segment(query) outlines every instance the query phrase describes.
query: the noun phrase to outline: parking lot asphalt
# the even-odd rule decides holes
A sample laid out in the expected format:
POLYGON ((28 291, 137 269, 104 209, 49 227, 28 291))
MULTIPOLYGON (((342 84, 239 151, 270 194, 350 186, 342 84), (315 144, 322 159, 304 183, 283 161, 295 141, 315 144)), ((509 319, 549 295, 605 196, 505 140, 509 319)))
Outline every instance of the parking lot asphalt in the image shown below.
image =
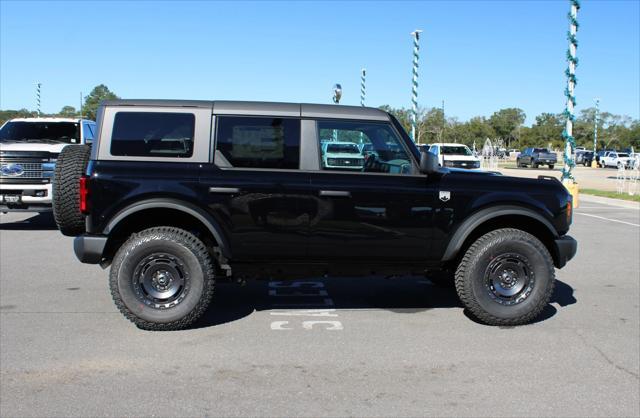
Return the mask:
POLYGON ((299 279, 316 283, 308 287, 326 291, 291 299, 282 290, 286 284, 252 280, 244 286, 225 284, 218 286, 210 312, 191 330, 172 332, 148 332, 139 330, 120 315, 111 300, 105 270, 75 261, 71 239, 56 232, 50 215, 20 214, 0 215, 0 417, 25 416, 563 416, 640 416, 640 210, 584 201, 576 211, 571 234, 580 242, 577 257, 557 273, 557 288, 540 321, 522 327, 489 327, 475 322, 465 314, 453 290, 436 287, 424 278, 299 279))

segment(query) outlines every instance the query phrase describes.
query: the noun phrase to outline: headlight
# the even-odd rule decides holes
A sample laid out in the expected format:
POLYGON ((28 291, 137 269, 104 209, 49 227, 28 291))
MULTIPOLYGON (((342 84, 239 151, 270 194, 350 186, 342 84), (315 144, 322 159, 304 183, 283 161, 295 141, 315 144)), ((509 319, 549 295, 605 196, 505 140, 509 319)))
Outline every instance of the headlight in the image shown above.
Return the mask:
POLYGON ((330 165, 336 165, 336 159, 332 158, 328 158, 327 160, 327 164, 330 165))
POLYGON ((473 168, 480 168, 480 161, 475 161, 473 164, 473 168))
POLYGON ((444 162, 444 166, 447 167, 454 167, 454 163, 453 161, 449 161, 445 160, 444 162))

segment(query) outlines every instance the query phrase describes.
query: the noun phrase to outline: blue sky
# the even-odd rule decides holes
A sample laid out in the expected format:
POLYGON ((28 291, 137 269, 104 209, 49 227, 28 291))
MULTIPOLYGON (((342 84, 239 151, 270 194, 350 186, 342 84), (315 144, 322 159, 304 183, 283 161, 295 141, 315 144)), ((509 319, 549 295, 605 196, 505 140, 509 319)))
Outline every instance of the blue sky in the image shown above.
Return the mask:
MULTIPOLYGON (((419 101, 421 106, 439 106, 444 98, 447 115, 464 120, 477 115, 487 116, 502 107, 519 107, 525 110, 529 124, 542 111, 560 112, 564 108, 565 60, 568 1, 292 2, 139 1, 38 2, 0 0, 0 109, 35 108, 35 82, 42 82, 42 111, 55 112, 67 104, 79 107, 79 94, 102 82, 123 98, 225 99, 330 103, 332 85, 338 81, 344 88, 343 104, 359 104, 359 71, 367 67, 367 106, 410 107, 412 44, 410 32, 417 27, 424 30, 421 42, 419 101)), ((640 1, 601 1, 583 1, 579 16, 577 109, 593 106, 593 97, 601 97, 601 109, 640 118, 640 1)))

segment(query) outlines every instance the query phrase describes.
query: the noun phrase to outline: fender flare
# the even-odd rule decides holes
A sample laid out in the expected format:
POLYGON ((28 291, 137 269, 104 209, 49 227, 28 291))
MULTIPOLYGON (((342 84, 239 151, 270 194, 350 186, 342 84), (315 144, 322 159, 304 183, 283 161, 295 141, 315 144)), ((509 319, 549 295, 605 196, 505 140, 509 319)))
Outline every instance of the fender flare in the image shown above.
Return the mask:
POLYGON ((222 228, 218 222, 209 214, 195 205, 188 202, 176 199, 155 198, 134 203, 122 209, 112 218, 104 229, 103 233, 107 235, 122 221, 131 215, 144 210, 161 208, 176 210, 187 214, 195 218, 203 224, 210 232, 220 247, 222 253, 225 258, 231 259, 231 249, 222 228))
POLYGON ((443 261, 448 261, 454 259, 456 255, 470 234, 478 227, 489 220, 504 216, 514 215, 529 217, 539 222, 545 226, 555 239, 560 237, 551 222, 531 209, 520 206, 506 205, 500 206, 493 206, 484 208, 473 214, 463 221, 456 230, 449 242, 443 256, 443 261))

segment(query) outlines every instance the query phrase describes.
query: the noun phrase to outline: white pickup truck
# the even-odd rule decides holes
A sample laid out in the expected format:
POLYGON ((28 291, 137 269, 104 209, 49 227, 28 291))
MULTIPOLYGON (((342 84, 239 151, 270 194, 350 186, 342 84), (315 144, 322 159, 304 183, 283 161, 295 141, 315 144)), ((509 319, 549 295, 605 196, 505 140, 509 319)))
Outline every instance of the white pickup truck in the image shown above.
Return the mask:
POLYGON ((26 211, 33 212, 46 212, 52 210, 52 180, 57 156, 66 145, 90 144, 97 133, 95 122, 91 120, 63 118, 22 118, 8 121, 0 129, 0 212, 26 211))
POLYGON ((600 159, 600 165, 603 167, 618 167, 616 168, 625 167, 630 167, 631 165, 632 159, 628 153, 624 153, 614 151, 607 153, 602 157, 600 159))

